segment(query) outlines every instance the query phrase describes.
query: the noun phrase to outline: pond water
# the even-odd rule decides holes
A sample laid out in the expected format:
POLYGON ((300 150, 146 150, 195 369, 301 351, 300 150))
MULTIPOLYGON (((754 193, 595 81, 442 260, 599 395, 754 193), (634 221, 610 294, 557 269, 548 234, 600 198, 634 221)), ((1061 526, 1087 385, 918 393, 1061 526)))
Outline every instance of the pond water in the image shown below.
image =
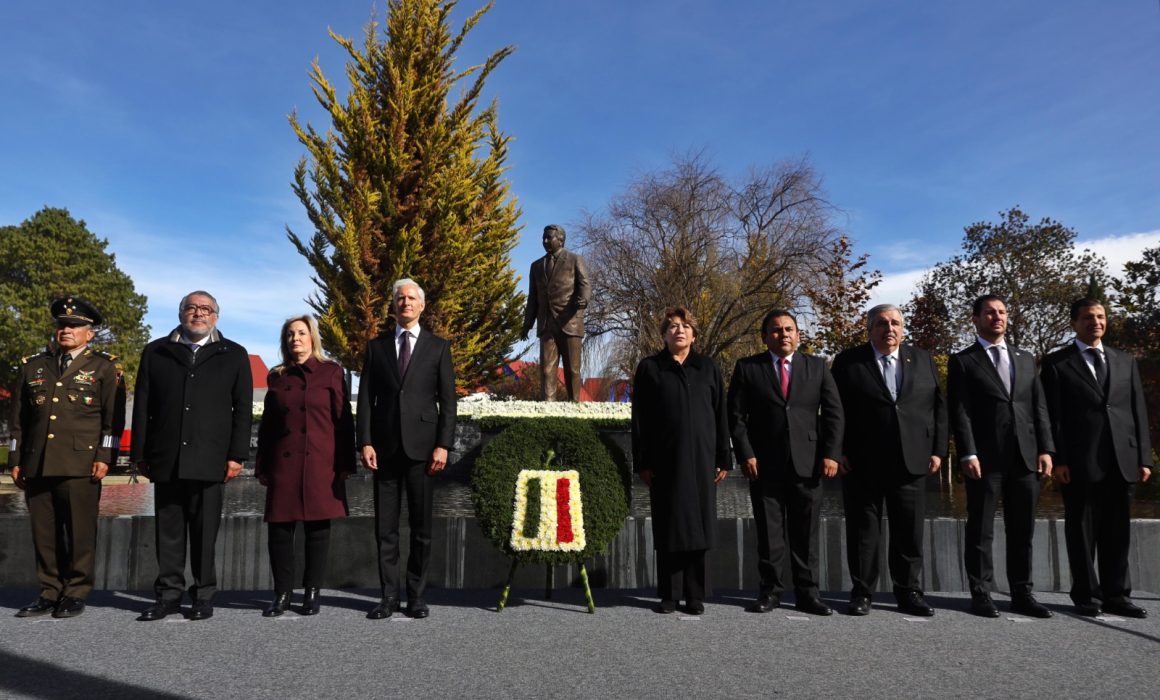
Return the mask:
MULTIPOLYGON (((148 482, 133 484, 108 484, 102 491, 101 514, 107 516, 153 515, 153 490, 148 482)), ((436 517, 470 516, 474 514, 469 483, 463 480, 439 477, 436 481, 434 512, 436 517)), ((225 487, 225 513, 231 515, 262 515, 266 490, 253 477, 241 477, 225 487)), ((928 483, 929 487, 926 500, 927 517, 965 518, 965 493, 961 483, 951 484, 932 479, 928 483)), ((718 486, 718 517, 752 517, 748 481, 736 470, 718 486)), ((372 481, 368 473, 347 481, 348 500, 351 515, 373 516, 372 481)), ((833 480, 824 483, 822 517, 842 517, 842 498, 839 481, 833 480)), ((1160 518, 1160 503, 1153 489, 1138 495, 1134 502, 1132 514, 1135 518, 1160 518)), ((1041 497, 1037 516, 1043 518, 1062 518, 1063 508, 1058 489, 1049 485, 1041 497)), ((649 491, 638 481, 633 481, 631 513, 634 517, 647 517, 649 513, 649 491)), ((8 490, 0 494, 0 514, 19 514, 27 512, 23 496, 18 492, 8 490)))

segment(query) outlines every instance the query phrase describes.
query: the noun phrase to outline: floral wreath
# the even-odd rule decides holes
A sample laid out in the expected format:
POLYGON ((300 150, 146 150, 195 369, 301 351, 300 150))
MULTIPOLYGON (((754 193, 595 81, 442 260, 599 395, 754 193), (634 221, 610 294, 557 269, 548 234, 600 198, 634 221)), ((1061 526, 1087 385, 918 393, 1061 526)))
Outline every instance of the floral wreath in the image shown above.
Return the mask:
POLYGON ((628 512, 628 472, 623 459, 617 459, 592 426, 585 420, 561 418, 531 418, 515 420, 484 447, 474 466, 471 481, 473 502, 482 531, 496 547, 519 563, 561 564, 580 561, 603 552, 622 527, 628 512))

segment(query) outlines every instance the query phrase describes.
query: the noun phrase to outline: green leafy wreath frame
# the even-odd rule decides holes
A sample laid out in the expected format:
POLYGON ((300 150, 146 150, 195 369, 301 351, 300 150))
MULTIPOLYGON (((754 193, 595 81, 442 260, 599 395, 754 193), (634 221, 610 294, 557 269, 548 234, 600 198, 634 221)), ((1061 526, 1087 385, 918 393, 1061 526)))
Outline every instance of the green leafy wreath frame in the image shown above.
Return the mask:
POLYGON ((627 467, 619 450, 610 449, 589 420, 546 417, 507 420, 482 427, 507 426, 484 447, 473 468, 471 480, 473 506, 481 528, 492 544, 512 559, 512 570, 498 609, 503 609, 517 564, 545 564, 550 567, 557 564, 580 563, 590 611, 594 609, 582 561, 605 551, 622 527, 629 511, 629 477, 627 467), (562 471, 572 469, 579 471, 586 547, 580 551, 516 551, 510 545, 516 482, 520 470, 540 468, 562 471))

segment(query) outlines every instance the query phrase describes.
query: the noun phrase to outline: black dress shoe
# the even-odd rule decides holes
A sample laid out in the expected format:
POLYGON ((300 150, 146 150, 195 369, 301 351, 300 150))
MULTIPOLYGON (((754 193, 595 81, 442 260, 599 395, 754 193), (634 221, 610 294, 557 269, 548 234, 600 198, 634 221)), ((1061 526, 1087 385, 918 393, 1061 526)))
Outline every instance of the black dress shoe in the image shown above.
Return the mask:
POLYGON ((277 617, 282 615, 290 608, 291 593, 280 593, 275 595, 273 602, 262 612, 264 617, 277 617))
POLYGON ((661 614, 673 614, 676 610, 676 602, 673 600, 661 600, 653 609, 654 612, 661 614))
POLYGON ((49 600, 43 597, 39 597, 36 601, 19 609, 15 616, 19 618, 35 617, 50 613, 54 611, 57 605, 56 601, 49 600))
POLYGON ((867 596, 853 596, 847 609, 847 613, 852 616, 865 616, 869 614, 871 610, 871 599, 867 596))
POLYGON ((1142 619, 1147 617, 1148 613, 1146 609, 1136 605, 1127 600, 1121 600, 1119 601, 1108 601, 1103 606, 1103 611, 1108 614, 1117 615, 1130 618, 1142 619))
POLYGON ((1099 603, 1092 601, 1088 601, 1089 602, 1076 603, 1075 606, 1077 614, 1088 617, 1096 617, 1100 615, 1101 611, 1101 606, 1099 603))
POLYGON ((900 612, 916 616, 929 617, 933 616, 935 611, 925 600, 923 594, 917 591, 908 591, 899 596, 898 601, 898 608, 900 612))
POLYGON ((320 610, 320 589, 316 587, 308 587, 305 591, 301 614, 309 616, 318 614, 320 610))
POLYGON ((190 612, 189 619, 193 621, 209 619, 214 615, 214 609, 211 602, 207 600, 199 600, 194 602, 190 612))
POLYGON ((57 602, 43 597, 39 597, 36 601, 19 609, 15 616, 19 618, 36 617, 53 612, 57 606, 57 602))
POLYGON ((79 616, 84 612, 86 605, 85 601, 81 599, 66 596, 60 599, 53 613, 53 618, 69 618, 79 616))
POLYGON ((705 611, 705 607, 702 601, 687 601, 686 608, 686 613, 693 615, 702 615, 705 611))
POLYGON ((828 616, 833 614, 833 610, 819 598, 815 597, 805 597, 795 603, 795 607, 799 611, 822 616, 828 616))
POLYGON ((762 613, 767 613, 776 608, 780 607, 780 599, 778 595, 774 594, 761 594, 756 600, 748 609, 749 612, 762 613))
POLYGON ((1045 619, 1053 617, 1053 613, 1047 608, 1036 600, 1032 594, 1014 596, 1011 601, 1010 608, 1012 612, 1027 616, 1045 619))
POLYGON ((999 617, 999 613, 989 593, 973 593, 970 606, 970 612, 975 615, 982 617, 995 618, 999 617))
POLYGON ((388 596, 382 598, 378 604, 367 614, 367 619, 383 619, 391 617, 393 613, 399 610, 399 604, 397 598, 388 596))
POLYGON ((421 599, 408 600, 407 611, 407 615, 412 618, 417 619, 424 619, 428 617, 430 613, 428 605, 421 599))
POLYGON ((157 600, 153 605, 143 611, 137 619, 139 621, 154 621, 162 619, 168 615, 180 613, 180 601, 175 601, 169 602, 167 601, 157 600))

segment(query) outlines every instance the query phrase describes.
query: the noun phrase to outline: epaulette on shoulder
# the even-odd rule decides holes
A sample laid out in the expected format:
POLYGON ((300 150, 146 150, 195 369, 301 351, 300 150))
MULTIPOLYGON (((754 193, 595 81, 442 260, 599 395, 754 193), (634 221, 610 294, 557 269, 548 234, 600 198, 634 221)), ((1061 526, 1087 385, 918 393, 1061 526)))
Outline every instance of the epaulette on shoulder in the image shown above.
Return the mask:
POLYGON ((117 363, 118 356, 112 354, 104 351, 96 350, 94 354, 103 358, 111 362, 117 363))
POLYGON ((42 352, 21 358, 21 364, 26 364, 30 361, 38 358, 45 357, 51 357, 51 354, 47 352, 42 352))

